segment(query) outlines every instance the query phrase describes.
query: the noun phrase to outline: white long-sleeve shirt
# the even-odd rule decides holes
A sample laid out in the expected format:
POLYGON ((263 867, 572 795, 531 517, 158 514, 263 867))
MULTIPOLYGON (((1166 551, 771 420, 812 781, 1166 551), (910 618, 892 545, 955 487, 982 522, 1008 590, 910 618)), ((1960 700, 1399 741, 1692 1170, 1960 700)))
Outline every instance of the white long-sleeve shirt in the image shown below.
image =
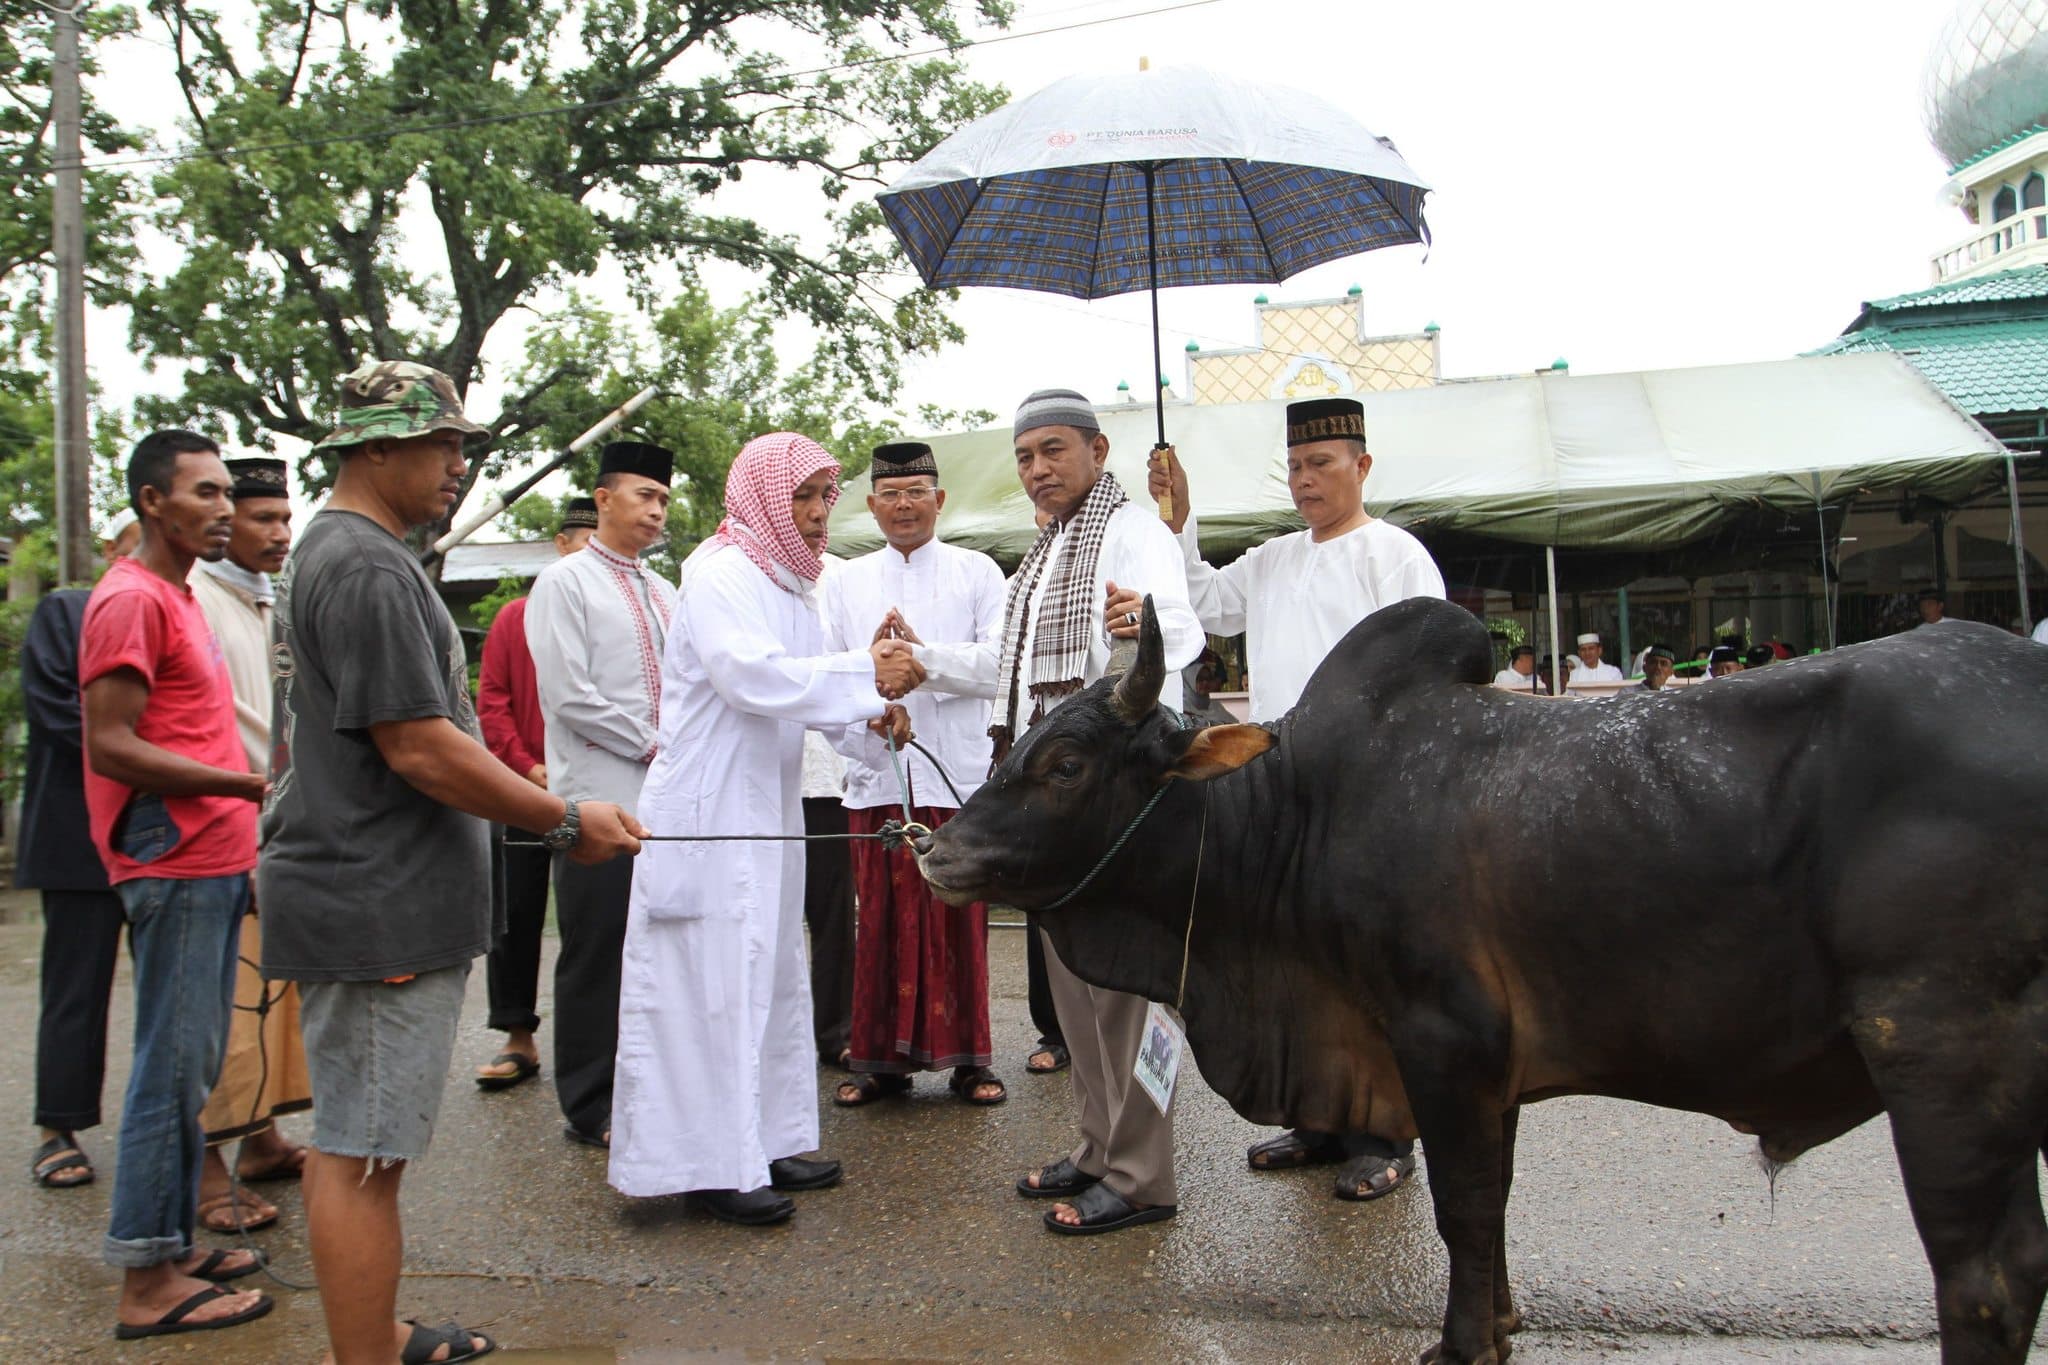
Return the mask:
MULTIPOLYGON (((840 564, 824 579, 822 612, 828 651, 868 649, 877 627, 893 606, 920 638, 927 642, 993 647, 999 645, 1004 605, 1004 578, 989 556, 933 540, 905 555, 890 546, 840 564)), ((937 756, 953 786, 950 790, 919 751, 909 749, 901 757, 915 804, 955 807, 977 789, 989 765, 988 708, 978 698, 919 689, 904 699, 918 743, 937 756)), ((836 745, 849 760, 844 804, 853 810, 896 805, 902 798, 886 744, 863 725, 849 729, 836 745)))
POLYGON ((549 789, 567 798, 608 801, 634 812, 647 769, 658 748, 663 646, 676 599, 675 589, 636 560, 611 550, 593 537, 585 548, 548 566, 537 578, 527 604, 525 624, 545 726, 549 789))
POLYGON ((1250 693, 1249 716, 1255 722, 1276 719, 1295 705, 1315 669, 1351 628, 1374 611, 1412 597, 1446 597, 1442 575, 1421 542, 1405 530, 1377 518, 1320 544, 1305 530, 1266 541, 1219 570, 1200 558, 1196 517, 1190 515, 1179 536, 1190 598, 1204 628, 1218 635, 1246 634, 1250 693))
MULTIPOLYGON (((1113 642, 1103 621, 1108 582, 1152 596, 1162 636, 1167 673, 1159 701, 1177 710, 1182 700, 1180 669, 1198 657, 1205 644, 1203 629, 1189 601, 1181 553, 1172 533, 1149 507, 1130 501, 1109 517, 1097 562, 1091 608, 1097 626, 1084 670, 1084 682, 1092 683, 1107 673, 1113 642)), ((913 654, 928 672, 924 687, 934 690, 995 699, 1000 638, 992 644, 918 645, 913 654)), ((1055 573, 1049 564, 1030 603, 1031 636, 1035 636, 1045 596, 1055 573)), ((1029 727, 1033 706, 1025 680, 1019 680, 1018 737, 1029 727)), ((1068 533, 1064 527, 1052 551, 1056 555, 1066 552, 1068 533)), ((1035 640, 1026 637, 1021 656, 1027 669, 1035 640)), ((1056 698, 1047 713, 1064 698, 1056 698)))

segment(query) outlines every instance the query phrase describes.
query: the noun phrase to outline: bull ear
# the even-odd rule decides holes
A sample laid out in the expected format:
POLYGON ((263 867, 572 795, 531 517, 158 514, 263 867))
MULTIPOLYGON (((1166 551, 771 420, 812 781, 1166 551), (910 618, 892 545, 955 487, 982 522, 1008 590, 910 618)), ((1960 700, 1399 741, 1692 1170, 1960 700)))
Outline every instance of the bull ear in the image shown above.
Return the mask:
POLYGON ((1248 724, 1234 724, 1208 727, 1196 732, 1178 761, 1167 771, 1166 776, 1196 781, 1206 781, 1241 767, 1272 747, 1276 742, 1273 734, 1261 726, 1248 724))
POLYGON ((1127 724, 1135 724, 1151 714, 1157 706, 1165 675, 1163 639, 1150 594, 1144 597, 1136 662, 1120 677, 1113 694, 1113 703, 1118 716, 1127 724))

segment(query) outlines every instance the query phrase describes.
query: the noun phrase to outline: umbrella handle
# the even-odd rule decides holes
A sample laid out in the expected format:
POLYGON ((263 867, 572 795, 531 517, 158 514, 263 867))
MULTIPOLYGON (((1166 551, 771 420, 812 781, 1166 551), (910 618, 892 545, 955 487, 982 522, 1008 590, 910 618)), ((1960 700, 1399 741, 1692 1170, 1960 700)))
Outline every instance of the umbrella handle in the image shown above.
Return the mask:
POLYGON ((1170 481, 1173 457, 1171 444, 1159 442, 1153 447, 1154 453, 1161 453, 1169 478, 1168 491, 1159 497, 1158 504, 1161 520, 1165 522, 1171 522, 1174 515, 1174 505, 1170 481))

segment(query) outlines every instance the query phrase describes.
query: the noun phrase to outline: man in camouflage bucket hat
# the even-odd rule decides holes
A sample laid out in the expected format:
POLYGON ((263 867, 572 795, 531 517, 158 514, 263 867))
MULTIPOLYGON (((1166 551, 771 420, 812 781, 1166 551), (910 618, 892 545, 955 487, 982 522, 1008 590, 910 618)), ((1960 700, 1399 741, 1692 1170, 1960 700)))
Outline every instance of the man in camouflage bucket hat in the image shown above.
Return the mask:
POLYGON ((489 434, 487 429, 468 420, 450 376, 426 366, 408 361, 368 361, 343 378, 336 428, 314 446, 314 450, 343 450, 374 439, 403 439, 443 430, 458 432, 468 436, 489 434))
POLYGON ((299 982, 302 1028, 315 1108, 311 1151, 303 1172, 308 1229, 333 1358, 340 1360, 464 1360, 490 1351, 491 1339, 450 1322, 437 1328, 396 1320, 403 1242, 398 1196, 401 1174, 427 1151, 446 1080, 468 972, 494 939, 490 821, 539 834, 547 848, 586 865, 637 851, 644 829, 609 803, 566 801, 512 772, 480 743, 460 635, 404 538, 452 513, 469 470, 462 442, 485 430, 467 419, 449 378, 421 364, 386 361, 369 363, 344 378, 337 427, 317 446, 339 455, 333 489, 286 564, 273 613, 275 684, 271 796, 264 812, 258 874, 265 978, 299 982))

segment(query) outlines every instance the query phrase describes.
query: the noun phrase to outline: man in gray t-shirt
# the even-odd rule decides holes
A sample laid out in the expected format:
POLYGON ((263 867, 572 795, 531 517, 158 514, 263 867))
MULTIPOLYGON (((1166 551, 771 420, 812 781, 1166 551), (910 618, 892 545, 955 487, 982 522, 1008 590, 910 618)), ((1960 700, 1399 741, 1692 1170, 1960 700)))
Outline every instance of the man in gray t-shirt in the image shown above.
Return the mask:
POLYGON ((487 822, 433 799, 392 770, 370 737, 372 724, 440 717, 478 738, 459 633, 405 542, 360 514, 329 509, 314 517, 280 580, 276 615, 273 795, 264 815, 258 904, 264 906, 264 973, 271 978, 304 981, 375 981, 467 963, 489 950, 493 937, 487 822))
POLYGON ((333 494, 310 526, 280 584, 274 622, 273 794, 264 815, 257 890, 264 920, 264 976, 297 981, 316 1123, 304 1175, 308 1230, 335 1359, 466 1357, 491 1349, 490 1339, 453 1325, 435 1329, 394 1321, 402 1246, 397 1197, 405 1164, 424 1155, 446 1080, 470 961, 489 950, 491 933, 489 821, 541 833, 546 845, 586 865, 637 852, 645 830, 611 804, 563 801, 509 770, 481 744, 467 687, 463 653, 453 624, 402 539, 411 528, 437 523, 453 509, 467 468, 462 439, 484 431, 466 418, 448 376, 409 362, 370 362, 342 379, 340 425, 316 447, 340 458, 333 494))

